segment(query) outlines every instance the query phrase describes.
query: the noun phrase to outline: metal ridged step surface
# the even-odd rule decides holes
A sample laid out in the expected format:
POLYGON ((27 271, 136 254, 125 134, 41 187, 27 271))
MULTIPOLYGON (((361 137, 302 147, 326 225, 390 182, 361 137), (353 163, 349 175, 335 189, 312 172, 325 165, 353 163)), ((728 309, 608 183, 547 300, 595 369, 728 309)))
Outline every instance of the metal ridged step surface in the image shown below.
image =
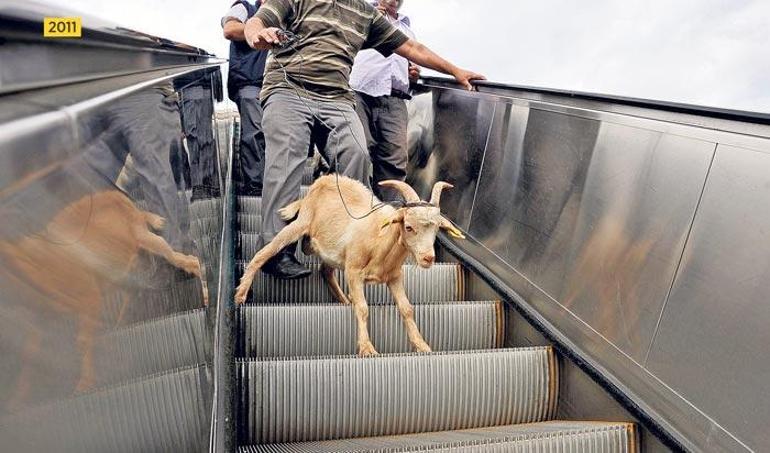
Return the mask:
MULTIPOLYGON (((238 237, 240 245, 241 255, 244 261, 250 260, 262 247, 261 236, 259 233, 249 233, 241 232, 238 237)), ((306 264, 321 263, 320 257, 313 255, 305 255, 302 251, 302 247, 298 245, 296 255, 299 261, 306 264)), ((415 264, 414 258, 409 254, 405 262, 407 264, 415 264)))
POLYGON ((630 423, 560 421, 529 424, 503 426, 470 430, 450 431, 387 437, 348 439, 333 441, 286 444, 256 445, 241 448, 239 453, 272 453, 307 452, 330 453, 373 452, 377 453, 430 451, 481 452, 561 453, 566 452, 634 453, 639 449, 635 426, 630 423))
MULTIPOLYGON (((415 265, 403 265, 404 284, 407 295, 412 303, 433 302, 448 302, 462 300, 464 295, 464 275, 461 267, 456 264, 437 264, 428 269, 423 269, 415 265)), ((260 272, 253 282, 249 300, 258 303, 339 303, 332 295, 321 275, 319 264, 311 264, 313 272, 308 278, 293 281, 279 280, 260 272)), ((392 298, 386 285, 382 284, 365 286, 366 301, 370 304, 392 303, 392 298)), ((347 293, 347 286, 341 271, 336 272, 343 289, 347 293)), ((237 276, 243 275, 244 262, 236 265, 237 276)))
MULTIPOLYGON (((248 261, 262 248, 261 235, 257 233, 241 233, 238 238, 240 243, 241 253, 244 262, 248 261)), ((306 255, 303 253, 301 245, 296 246, 296 256, 301 263, 308 264, 320 264, 321 261, 319 257, 315 255, 306 255)))
POLYGON ((558 371, 552 347, 508 350, 379 356, 374 358, 323 358, 237 362, 237 378, 239 391, 240 443, 244 445, 329 440, 463 429, 543 421, 550 419, 554 415, 558 394, 558 371))
MULTIPOLYGON (((248 358, 353 355, 357 353, 355 316, 350 305, 315 305, 242 306, 238 313, 239 342, 238 351, 239 356, 248 358)), ((434 351, 484 350, 500 347, 503 339, 503 318, 501 302, 451 302, 415 305, 415 320, 425 339, 434 351)), ((373 344, 380 353, 407 353, 413 350, 408 340, 401 316, 394 305, 373 305, 369 313, 369 329, 373 344)))
MULTIPOLYGON (((237 206, 239 215, 248 215, 261 216, 262 197, 241 196, 237 196, 237 206)), ((309 189, 309 184, 307 185, 302 185, 300 189, 300 198, 304 198, 307 194, 309 189)))
POLYGON ((0 419, 0 436, 3 440, 2 451, 15 452, 38 452, 47 451, 80 453, 89 452, 99 453, 104 452, 183 452, 202 451, 208 437, 210 408, 206 404, 205 391, 209 387, 206 368, 202 366, 184 369, 76 397, 56 403, 27 410, 21 413, 0 419))
POLYGON ((205 325, 205 309, 198 310, 149 321, 116 330, 102 337, 96 342, 95 355, 96 370, 100 374, 99 381, 103 383, 113 383, 160 373, 172 369, 177 369, 207 362, 211 351, 211 344, 205 325))

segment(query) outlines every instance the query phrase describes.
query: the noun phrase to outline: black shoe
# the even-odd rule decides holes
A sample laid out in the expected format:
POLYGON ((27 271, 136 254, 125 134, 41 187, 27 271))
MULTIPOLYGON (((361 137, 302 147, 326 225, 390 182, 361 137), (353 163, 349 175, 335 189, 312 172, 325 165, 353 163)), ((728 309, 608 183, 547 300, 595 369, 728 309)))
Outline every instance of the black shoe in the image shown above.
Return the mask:
POLYGON ((285 250, 280 253, 266 262, 262 269, 263 272, 279 279, 290 280, 295 280, 308 277, 313 272, 301 264, 296 258, 293 253, 287 253, 285 250))

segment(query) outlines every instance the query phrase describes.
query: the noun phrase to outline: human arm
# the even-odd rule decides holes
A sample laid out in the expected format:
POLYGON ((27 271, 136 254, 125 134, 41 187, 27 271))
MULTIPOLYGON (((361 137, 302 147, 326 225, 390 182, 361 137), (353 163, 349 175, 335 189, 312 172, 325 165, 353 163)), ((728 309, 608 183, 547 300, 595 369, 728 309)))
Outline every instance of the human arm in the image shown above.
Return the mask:
POLYGON ((426 46, 413 39, 409 39, 399 47, 395 49, 395 53, 417 64, 452 76, 462 85, 469 90, 474 89, 470 81, 479 80, 487 80, 484 76, 458 67, 443 58, 432 51, 426 46))
POLYGON ((223 35, 225 39, 232 41, 244 41, 244 36, 243 32, 244 28, 244 24, 248 18, 248 12, 246 8, 243 4, 234 4, 222 19, 221 23, 223 30, 223 35))
POLYGON ((229 19, 224 25, 223 30, 224 38, 231 41, 245 41, 244 28, 245 30, 245 24, 239 21, 234 19, 229 19))

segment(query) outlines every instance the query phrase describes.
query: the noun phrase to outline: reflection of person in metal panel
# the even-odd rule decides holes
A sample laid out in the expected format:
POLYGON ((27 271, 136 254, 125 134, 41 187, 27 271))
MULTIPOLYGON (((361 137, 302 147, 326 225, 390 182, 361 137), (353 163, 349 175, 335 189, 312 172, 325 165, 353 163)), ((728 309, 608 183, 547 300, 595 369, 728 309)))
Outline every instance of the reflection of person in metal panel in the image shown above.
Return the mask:
POLYGON ((182 129, 184 134, 183 148, 189 156, 189 165, 191 174, 192 196, 192 201, 220 197, 220 191, 218 173, 217 155, 212 124, 212 120, 214 113, 214 104, 212 94, 212 74, 203 74, 196 72, 191 75, 183 76, 174 80, 174 86, 179 96, 182 129))
POLYGON ((182 227, 185 211, 178 193, 169 157, 173 142, 178 140, 181 128, 178 97, 170 83, 131 94, 110 104, 92 118, 87 127, 93 136, 85 138, 91 140, 82 158, 84 166, 89 167, 81 171, 95 171, 110 185, 116 184, 123 171, 124 175, 119 184, 140 206, 165 218, 168 223, 163 237, 175 248, 190 247, 182 227), (123 170, 130 152, 131 159, 130 168, 123 170))

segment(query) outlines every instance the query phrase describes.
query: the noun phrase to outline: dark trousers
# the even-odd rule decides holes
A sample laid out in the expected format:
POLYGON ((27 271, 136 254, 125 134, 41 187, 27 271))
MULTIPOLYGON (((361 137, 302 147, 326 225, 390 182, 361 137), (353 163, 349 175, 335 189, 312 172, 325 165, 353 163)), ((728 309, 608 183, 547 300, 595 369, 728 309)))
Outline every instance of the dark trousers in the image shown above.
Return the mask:
POLYGON ((239 170, 236 185, 239 195, 250 196, 262 196, 265 161, 265 138, 262 127, 263 109, 259 98, 260 88, 255 86, 240 88, 236 99, 241 121, 241 131, 238 161, 239 170))
POLYGON ((180 90, 182 109, 182 127, 184 132, 190 163, 193 196, 193 200, 215 198, 220 196, 218 171, 218 159, 212 126, 213 110, 213 103, 211 89, 198 86, 193 86, 180 90))
POLYGON ((399 193, 390 189, 383 189, 378 186, 379 182, 391 179, 404 181, 406 177, 407 163, 407 127, 408 117, 406 104, 403 99, 390 96, 373 97, 356 91, 356 110, 364 127, 367 145, 373 166, 373 175, 372 188, 382 201, 392 201, 400 198, 399 193))

